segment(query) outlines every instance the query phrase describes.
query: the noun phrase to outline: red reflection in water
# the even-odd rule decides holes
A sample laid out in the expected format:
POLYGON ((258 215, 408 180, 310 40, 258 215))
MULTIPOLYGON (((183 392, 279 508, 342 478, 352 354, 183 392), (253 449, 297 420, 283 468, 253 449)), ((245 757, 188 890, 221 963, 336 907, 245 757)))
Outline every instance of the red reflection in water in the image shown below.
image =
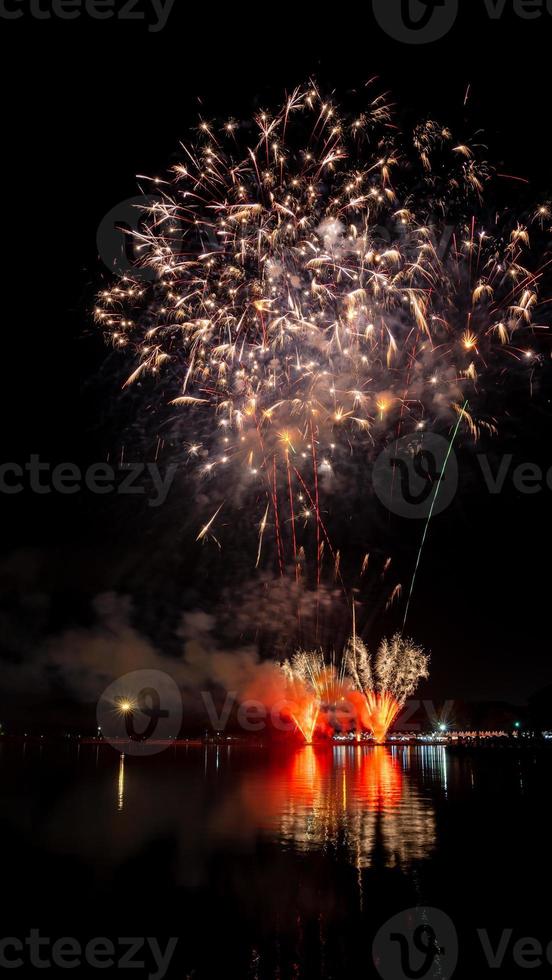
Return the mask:
POLYGON ((245 799, 250 813, 263 822, 263 816, 272 824, 275 811, 284 807, 296 806, 309 808, 313 813, 323 808, 326 813, 337 812, 361 806, 374 812, 389 811, 397 807, 402 797, 402 772, 390 750, 381 745, 369 748, 359 746, 341 747, 332 750, 308 745, 292 755, 272 764, 264 772, 260 786, 258 779, 244 784, 245 799))
POLYGON ((217 823, 224 832, 241 836, 265 832, 273 839, 289 841, 303 851, 344 845, 357 869, 371 867, 375 854, 390 867, 424 857, 433 849, 435 838, 435 818, 431 803, 423 798, 415 785, 403 772, 402 755, 385 746, 321 744, 303 746, 295 751, 266 758, 266 765, 244 772, 235 796, 226 808, 218 813, 217 823))
POLYGON ((403 786, 403 779, 401 770, 396 760, 384 746, 377 746, 364 754, 359 772, 359 780, 361 784, 361 791, 358 795, 363 797, 369 807, 376 812, 394 810, 399 804, 402 796, 403 786))
POLYGON ((310 806, 319 801, 324 792, 324 788, 327 783, 331 766, 331 756, 329 752, 323 750, 317 751, 311 746, 306 746, 303 750, 296 753, 288 762, 285 778, 286 796, 310 806))

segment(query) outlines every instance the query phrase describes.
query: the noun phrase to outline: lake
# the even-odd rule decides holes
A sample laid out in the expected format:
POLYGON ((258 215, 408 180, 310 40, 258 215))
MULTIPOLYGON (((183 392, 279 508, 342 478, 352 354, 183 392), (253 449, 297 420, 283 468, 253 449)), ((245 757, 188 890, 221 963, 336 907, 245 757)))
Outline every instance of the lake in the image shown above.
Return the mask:
MULTIPOLYGON (((119 937, 154 937, 162 949, 171 937, 179 939, 165 975, 202 980, 236 976, 248 980, 378 976, 372 956, 372 941, 384 923, 403 910, 437 908, 450 918, 459 941, 457 976, 496 976, 485 956, 503 941, 502 976, 527 972, 515 943, 531 937, 544 951, 552 939, 552 920, 546 895, 552 872, 550 754, 545 747, 458 749, 442 746, 396 747, 360 745, 265 747, 253 744, 179 745, 153 757, 122 756, 110 746, 4 741, 0 742, 3 914, 1 936, 26 938, 32 928, 52 941, 69 936, 84 947, 92 939, 105 936, 117 947, 119 937)), ((135 955, 144 965, 133 976, 160 975, 151 957, 135 955)), ((425 975, 450 976, 445 955, 425 975)), ((82 964, 78 976, 98 976, 99 967, 82 964)), ((52 966, 48 976, 66 976, 67 966, 52 966)), ((115 965, 101 970, 100 976, 120 975, 115 965)), ((537 976, 551 966, 532 969, 537 976)))

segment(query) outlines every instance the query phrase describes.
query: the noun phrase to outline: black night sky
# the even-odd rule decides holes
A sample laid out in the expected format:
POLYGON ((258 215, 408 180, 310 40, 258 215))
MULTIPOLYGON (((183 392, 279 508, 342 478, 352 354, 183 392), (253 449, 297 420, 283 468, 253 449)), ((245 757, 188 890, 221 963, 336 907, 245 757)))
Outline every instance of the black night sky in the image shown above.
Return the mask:
MULTIPOLYGON (((458 21, 445 40, 415 47, 390 40, 373 19, 370 4, 330 8, 299 5, 190 5, 177 0, 165 30, 152 34, 143 22, 33 20, 30 16, 1 23, 4 105, 2 168, 3 228, 2 461, 25 464, 32 453, 51 463, 71 461, 83 467, 120 455, 122 433, 132 427, 133 401, 119 398, 124 365, 114 361, 91 317, 96 289, 110 277, 97 255, 96 232, 106 212, 137 192, 136 174, 155 174, 165 166, 199 113, 237 117, 278 99, 313 74, 324 88, 342 92, 377 74, 406 121, 429 116, 467 132, 480 130, 499 171, 528 179, 531 187, 512 181, 503 187, 504 194, 540 202, 551 194, 548 112, 552 87, 549 56, 550 15, 527 21, 507 12, 498 20, 490 19, 482 2, 462 3, 458 21)), ((552 682, 548 643, 552 488, 533 495, 521 494, 508 481, 503 494, 488 494, 471 451, 460 452, 462 490, 451 507, 432 523, 413 605, 409 629, 433 654, 431 678, 422 691, 427 697, 521 701, 552 682)), ((90 599, 109 590, 134 596, 140 628, 167 649, 181 609, 201 602, 217 563, 208 568, 192 534, 185 488, 175 487, 163 509, 146 508, 140 498, 25 493, 0 496, 2 531, 0 547, 0 655, 6 664, 20 663, 21 652, 72 626, 91 624, 90 599)), ((546 361, 532 402, 522 393, 513 393, 508 425, 491 449, 513 453, 513 466, 528 462, 551 468, 552 415, 548 393, 551 375, 546 361)), ((389 533, 401 579, 408 581, 423 528, 395 520, 389 533)))

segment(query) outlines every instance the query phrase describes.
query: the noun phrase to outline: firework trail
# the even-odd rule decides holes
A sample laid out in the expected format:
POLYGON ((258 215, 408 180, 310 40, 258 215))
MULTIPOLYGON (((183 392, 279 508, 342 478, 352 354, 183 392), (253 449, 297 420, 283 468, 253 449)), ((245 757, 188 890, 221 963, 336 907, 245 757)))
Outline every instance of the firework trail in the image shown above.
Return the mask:
POLYGON ((483 193, 493 174, 477 146, 455 140, 448 129, 430 120, 401 135, 385 96, 366 97, 366 104, 351 114, 311 85, 295 90, 276 112, 260 112, 249 123, 201 121, 191 143, 182 146, 180 160, 163 177, 153 178, 158 200, 144 208, 142 228, 131 235, 139 256, 135 277, 125 275, 97 298, 96 319, 116 347, 130 352, 134 364, 125 386, 138 385, 165 409, 173 443, 197 476, 208 512, 197 539, 224 544, 216 523, 234 507, 248 512, 257 537, 251 564, 272 561, 282 576, 290 565, 296 578, 304 574, 307 553, 314 556, 313 582, 320 583, 324 560, 337 564, 329 526, 331 501, 336 513, 351 513, 362 482, 358 470, 401 434, 460 426, 471 438, 496 429, 496 420, 485 413, 485 392, 516 375, 530 384, 539 361, 539 286, 546 263, 533 268, 531 235, 549 232, 551 209, 545 204, 525 221, 497 213, 483 224, 483 193), (153 282, 140 279, 140 269, 148 269, 153 282))
POLYGON ((418 646, 398 633, 390 639, 383 639, 374 657, 372 657, 361 639, 355 634, 349 641, 344 654, 344 662, 356 689, 362 694, 365 704, 363 719, 367 727, 371 729, 377 742, 382 742, 408 697, 413 693, 420 680, 428 676, 429 656, 418 646))
POLYGON ((443 465, 441 477, 437 480, 433 494, 429 512, 427 520, 425 524, 421 542, 418 552, 412 577, 404 614, 402 628, 403 632, 405 630, 418 572, 429 528, 441 486, 460 426, 463 415, 467 407, 467 401, 466 401, 458 418, 448 449, 443 465))

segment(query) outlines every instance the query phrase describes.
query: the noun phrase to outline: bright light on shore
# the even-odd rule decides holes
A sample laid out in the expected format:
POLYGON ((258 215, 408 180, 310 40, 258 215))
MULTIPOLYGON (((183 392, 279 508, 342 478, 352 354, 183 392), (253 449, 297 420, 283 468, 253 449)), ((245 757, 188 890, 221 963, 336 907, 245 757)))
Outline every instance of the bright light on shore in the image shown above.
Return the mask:
POLYGON ((127 714, 133 711, 135 707, 135 702, 127 698, 124 698, 119 701, 117 706, 118 710, 121 714, 127 714))

